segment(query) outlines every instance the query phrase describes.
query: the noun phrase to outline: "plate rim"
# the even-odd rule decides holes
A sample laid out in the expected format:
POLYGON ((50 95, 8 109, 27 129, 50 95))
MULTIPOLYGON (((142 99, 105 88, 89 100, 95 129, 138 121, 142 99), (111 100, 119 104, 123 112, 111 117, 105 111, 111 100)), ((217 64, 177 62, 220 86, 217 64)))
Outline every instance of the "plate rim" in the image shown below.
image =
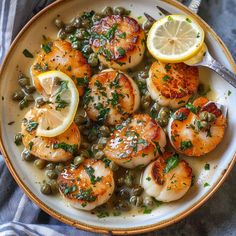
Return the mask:
MULTIPOLYGON (((215 193, 225 180, 228 175, 233 167, 236 161, 236 151, 231 160, 226 169, 223 170, 219 179, 209 190, 209 191, 191 206, 183 212, 167 220, 162 221, 151 225, 145 226, 126 228, 116 228, 116 229, 107 227, 95 226, 83 223, 79 221, 63 215, 55 211, 43 202, 28 188, 24 182, 18 175, 15 168, 13 166, 5 148, 3 143, 2 132, 2 123, 0 120, 0 150, 5 160, 5 162, 11 174, 17 183, 23 190, 26 195, 37 205, 43 210, 53 217, 64 223, 77 228, 98 233, 109 234, 131 234, 144 233, 152 231, 163 228, 169 225, 176 223, 182 219, 186 217, 197 209, 203 204, 215 193)), ((223 42, 211 27, 199 16, 194 13, 184 5, 176 1, 172 0, 159 0, 169 4, 181 10, 189 15, 199 23, 204 30, 208 32, 213 36, 214 40, 218 42, 232 68, 235 73, 236 71, 236 65, 232 56, 226 46, 223 42)), ((10 47, 5 57, 0 69, 0 80, 1 80, 5 65, 9 59, 10 55, 11 55, 14 48, 27 29, 42 15, 50 10, 54 7, 64 3, 73 0, 57 0, 43 9, 32 18, 27 23, 21 30, 15 38, 10 47)), ((157 3, 158 5, 158 0, 155 0, 157 3)))

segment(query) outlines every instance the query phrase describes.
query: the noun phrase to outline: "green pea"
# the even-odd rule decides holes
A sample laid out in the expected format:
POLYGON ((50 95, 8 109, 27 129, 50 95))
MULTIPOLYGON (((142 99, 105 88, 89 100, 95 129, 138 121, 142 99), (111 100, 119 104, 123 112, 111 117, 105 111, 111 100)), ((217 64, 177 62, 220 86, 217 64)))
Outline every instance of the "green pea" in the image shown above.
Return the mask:
POLYGON ((206 119, 210 122, 212 122, 216 120, 216 116, 212 113, 208 113, 208 118, 206 119))
POLYGON ((95 153, 95 159, 102 159, 104 156, 104 152, 100 150, 99 151, 95 153))
POLYGON ((153 201, 152 197, 146 196, 143 201, 144 206, 150 207, 154 205, 154 201, 153 201))
POLYGON ((139 186, 137 187, 132 189, 132 195, 136 196, 140 196, 143 192, 144 188, 143 190, 143 187, 139 186))
POLYGON ((30 151, 26 149, 22 152, 22 156, 23 160, 28 161, 26 162, 30 162, 34 160, 35 158, 30 152, 30 151))
POLYGON ((41 186, 41 187, 40 191, 44 194, 46 195, 50 195, 52 192, 51 186, 49 184, 45 183, 41 186))
POLYGON ((27 107, 28 107, 29 103, 28 102, 26 99, 22 99, 19 103, 19 107, 21 110, 27 107))
POLYGON ((19 101, 23 99, 25 95, 23 92, 24 91, 18 90, 14 92, 12 96, 12 99, 15 101, 19 101))
POLYGON ((122 7, 116 7, 114 10, 114 14, 117 15, 125 15, 126 11, 126 9, 122 7))
POLYGON ((54 170, 49 170, 47 171, 46 172, 46 176, 50 179, 57 179, 58 177, 58 175, 56 171, 54 170))
POLYGON ((109 137, 110 135, 110 130, 107 126, 103 125, 104 126, 101 126, 99 130, 100 130, 101 135, 104 137, 109 137))
POLYGON ((54 21, 55 26, 59 29, 66 27, 65 26, 64 22, 60 19, 59 18, 55 18, 54 21))
POLYGON ((48 163, 46 166, 47 171, 48 170, 52 170, 55 169, 56 164, 54 163, 48 163))
POLYGON ((71 24, 67 25, 66 25, 64 29, 65 32, 68 33, 72 33, 75 29, 75 27, 71 24))
POLYGON ((36 104, 36 108, 37 106, 38 108, 46 104, 46 100, 45 102, 44 98, 40 97, 35 100, 36 104))
POLYGON ((75 17, 73 20, 72 25, 76 28, 80 28, 82 24, 82 21, 80 17, 75 17))
POLYGON ((30 83, 30 79, 27 77, 22 77, 20 78, 19 78, 18 82, 20 86, 24 88, 24 87, 28 85, 29 87, 30 83))
POLYGON ((48 182, 49 186, 50 185, 52 193, 54 194, 58 193, 59 189, 59 186, 56 180, 54 179, 50 180, 48 182))
POLYGON ((113 11, 112 7, 107 6, 109 7, 104 8, 102 12, 105 16, 109 16, 113 15, 113 11))
POLYGON ((98 62, 98 58, 97 55, 95 53, 91 53, 93 54, 90 54, 88 59, 88 63, 93 67, 97 66, 99 61, 98 62))
POLYGON ((143 198, 139 196, 131 196, 130 201, 131 204, 138 207, 142 206, 143 202, 143 198))
POLYGON ((22 144, 22 135, 23 134, 19 133, 15 135, 14 140, 15 144, 18 146, 22 144))
POLYGON ((75 157, 73 161, 74 165, 79 165, 84 162, 85 158, 82 156, 79 156, 75 157))
POLYGON ((58 163, 60 164, 57 164, 55 168, 58 172, 62 172, 65 168, 64 164, 62 163, 58 163))
POLYGON ((37 159, 34 161, 34 165, 39 169, 44 169, 46 165, 47 162, 45 160, 41 159, 37 159))
POLYGON ((109 165, 109 166, 112 171, 116 171, 120 168, 119 167, 115 162, 111 161, 109 165))
POLYGON ((26 100, 30 102, 33 102, 34 101, 34 97, 30 94, 31 95, 27 95, 23 98, 26 100))
POLYGON ((31 94, 35 92, 36 90, 34 86, 30 85, 26 85, 24 88, 24 90, 27 94, 31 94))
POLYGON ((66 34, 65 30, 60 30, 59 34, 59 38, 63 40, 65 40, 67 37, 67 32, 66 34))

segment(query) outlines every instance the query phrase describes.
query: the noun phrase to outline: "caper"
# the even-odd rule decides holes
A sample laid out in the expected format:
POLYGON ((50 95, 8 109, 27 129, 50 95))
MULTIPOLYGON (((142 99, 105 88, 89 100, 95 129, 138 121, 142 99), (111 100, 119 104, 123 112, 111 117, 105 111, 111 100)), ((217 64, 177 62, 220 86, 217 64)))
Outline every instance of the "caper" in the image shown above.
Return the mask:
POLYGON ((44 99, 45 98, 40 97, 35 100, 36 106, 36 107, 40 107, 44 105, 46 102, 44 99))
POLYGON ((120 190, 119 188, 118 195, 119 195, 121 199, 126 199, 127 201, 130 197, 130 193, 128 189, 126 188, 121 188, 120 190))
POLYGON ((124 183, 124 177, 121 177, 117 179, 117 184, 118 186, 122 186, 124 183))
POLYGON ((24 88, 24 90, 27 94, 31 94, 35 92, 36 90, 34 86, 30 85, 26 85, 24 88))
POLYGON ((88 54, 92 53, 92 49, 90 45, 86 45, 82 48, 82 52, 86 54, 88 54))
POLYGON ((76 50, 80 49, 81 45, 82 44, 78 41, 74 41, 71 45, 73 49, 77 49, 76 50))
POLYGON ((117 202, 115 207, 117 210, 124 211, 129 211, 130 210, 130 206, 128 202, 120 200, 120 201, 117 202))
POLYGON ((26 100, 30 102, 34 101, 34 97, 30 94, 28 95, 27 95, 23 98, 26 100))
POLYGON ((132 189, 132 195, 136 196, 140 196, 142 193, 144 189, 142 188, 144 187, 139 186, 137 187, 132 189))
POLYGON ((134 177, 130 175, 126 175, 125 178, 124 182, 126 186, 131 187, 132 187, 134 183, 133 178, 134 177))
POLYGON ((104 152, 100 150, 99 151, 95 153, 95 159, 102 159, 104 156, 104 152))
POLYGON ((77 125, 85 124, 87 122, 87 118, 81 115, 77 115, 75 118, 75 120, 74 120, 77 125))
POLYGON ((50 179, 57 179, 58 177, 58 175, 56 171, 54 170, 49 170, 47 171, 46 172, 46 176, 50 179))
POLYGON ((65 30, 60 30, 59 34, 59 38, 63 40, 65 40, 67 37, 67 32, 66 34, 65 30))
POLYGON ((109 137, 110 135, 110 130, 107 126, 103 125, 104 126, 101 126, 99 130, 100 130, 101 135, 104 137, 109 137))
POLYGON ((65 32, 68 33, 72 33, 75 29, 75 27, 71 24, 67 25, 66 25, 64 29, 65 32))
POLYGON ((96 13, 92 16, 92 21, 95 22, 97 22, 103 17, 102 14, 96 13))
POLYGON ((111 161, 109 165, 109 166, 112 171, 116 171, 120 168, 119 167, 115 162, 111 161))
POLYGON ((98 65, 98 58, 96 54, 94 53, 93 53, 89 55, 88 62, 92 67, 94 67, 98 65))
POLYGON ((47 162, 45 160, 41 159, 37 159, 34 161, 34 165, 39 169, 44 169, 44 167, 45 167, 47 162))
POLYGON ((84 37, 84 35, 86 31, 84 28, 80 28, 76 30, 75 35, 78 39, 83 39, 84 37))
POLYGON ((104 8, 102 12, 105 16, 108 16, 113 15, 113 11, 112 7, 107 6, 109 7, 104 8))
POLYGON ((201 112, 199 116, 200 120, 205 121, 209 120, 208 119, 208 112, 206 111, 202 111, 204 112, 201 112))
POLYGON ((30 81, 28 77, 23 77, 19 78, 18 82, 21 87, 25 87, 27 84, 29 86, 30 85, 30 81))
POLYGON ((76 28, 82 27, 81 26, 82 21, 80 17, 75 17, 73 20, 72 25, 76 28))
POLYGON ((126 9, 122 7, 116 7, 114 10, 114 14, 117 15, 125 15, 126 11, 126 9))
POLYGON ((168 125, 169 120, 167 119, 157 118, 156 120, 161 127, 164 127, 168 125))
POLYGON ((148 78, 148 71, 141 71, 138 73, 138 77, 144 79, 148 78))
POLYGON ((152 198, 153 197, 146 196, 143 201, 144 206, 148 206, 147 207, 153 206, 154 202, 152 198))
POLYGON ((58 172, 62 172, 63 171, 65 167, 64 164, 60 163, 58 164, 57 164, 55 168, 58 172))
POLYGON ((86 19, 84 19, 81 24, 83 26, 81 27, 88 28, 89 28, 90 24, 90 20, 86 19))
POLYGON ((65 24, 64 23, 61 19, 57 18, 55 18, 54 21, 55 26, 59 29, 64 28, 65 24))
POLYGON ((213 113, 208 113, 208 118, 206 119, 210 122, 211 122, 215 121, 216 117, 213 113))
POLYGON ((18 90, 14 92, 12 96, 12 99, 15 101, 19 101, 23 99, 25 95, 23 92, 24 91, 18 90))
POLYGON ((139 196, 131 196, 130 201, 131 204, 138 207, 142 205, 143 201, 143 198, 139 196))
POLYGON ((76 156, 73 161, 74 165, 79 165, 86 159, 82 156, 76 156))
POLYGON ((46 169, 51 170, 55 169, 56 164, 54 163, 49 163, 46 165, 46 169))
POLYGON ((89 158, 90 156, 89 152, 87 150, 83 150, 81 151, 80 152, 80 156, 84 157, 85 158, 89 158))
POLYGON ((144 22, 143 27, 144 30, 148 30, 152 27, 153 23, 154 22, 151 22, 148 20, 144 22))
POLYGON ((28 107, 29 104, 27 100, 23 99, 19 102, 19 107, 21 110, 27 107, 28 107))
MULTIPOLYGON (((103 148, 106 144, 108 140, 106 137, 101 137, 98 141, 98 145, 102 145, 103 148)), ((98 147, 100 150, 99 146, 98 147)))
POLYGON ((82 149, 89 149, 91 145, 89 145, 91 144, 85 141, 83 141, 80 146, 82 149))
POLYGON ((30 152, 30 151, 26 149, 22 152, 22 156, 23 160, 24 160, 29 162, 34 160, 35 158, 30 152))
POLYGON ((89 132, 90 132, 87 126, 85 125, 79 125, 79 129, 81 133, 85 136, 88 136, 89 132))
POLYGON ((50 185, 52 193, 55 194, 59 191, 59 186, 56 180, 54 179, 52 179, 48 181, 49 186, 50 185))
POLYGON ((21 145, 22 143, 22 134, 20 133, 16 134, 14 137, 14 141, 17 146, 21 145))
POLYGON ((89 132, 88 136, 87 137, 88 141, 91 142, 95 141, 97 139, 97 135, 92 132, 89 132))
POLYGON ((166 107, 162 107, 159 112, 158 114, 158 118, 165 119, 169 118, 170 114, 170 109, 166 107))
POLYGON ((41 187, 40 191, 44 194, 46 195, 50 195, 52 192, 51 186, 49 184, 45 183, 41 186, 41 187))
POLYGON ((206 121, 201 121, 200 124, 200 128, 204 128, 203 129, 207 127, 208 127, 208 122, 206 121))

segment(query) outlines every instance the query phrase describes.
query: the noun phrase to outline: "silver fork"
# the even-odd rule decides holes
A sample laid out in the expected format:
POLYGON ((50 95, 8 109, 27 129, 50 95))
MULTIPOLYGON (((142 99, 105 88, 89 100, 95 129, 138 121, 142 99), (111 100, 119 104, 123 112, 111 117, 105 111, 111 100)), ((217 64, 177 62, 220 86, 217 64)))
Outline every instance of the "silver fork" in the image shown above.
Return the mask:
MULTIPOLYGON (((194 66, 200 66, 209 68, 214 71, 218 74, 225 80, 234 87, 236 88, 236 75, 212 57, 208 50, 208 48, 204 55, 203 60, 198 63, 191 65, 194 66)), ((171 13, 160 7, 156 6, 160 12, 164 15, 171 15, 171 13)), ((146 13, 144 13, 144 14, 148 20, 152 22, 157 21, 153 17, 146 13)))

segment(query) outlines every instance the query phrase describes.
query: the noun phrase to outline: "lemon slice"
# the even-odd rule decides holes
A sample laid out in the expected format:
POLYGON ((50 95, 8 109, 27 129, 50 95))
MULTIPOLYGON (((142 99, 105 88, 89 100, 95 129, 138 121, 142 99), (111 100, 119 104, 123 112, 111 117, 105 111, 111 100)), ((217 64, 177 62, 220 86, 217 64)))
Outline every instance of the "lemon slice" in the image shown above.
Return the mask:
POLYGON ((164 62, 176 63, 185 61, 197 54, 201 49, 204 42, 204 31, 193 19, 188 16, 182 15, 169 15, 155 22, 151 28, 148 34, 147 42, 147 46, 150 53, 157 59, 164 62))
POLYGON ((49 137, 54 137, 59 135, 63 133, 70 126, 74 119, 75 114, 79 103, 79 94, 77 89, 72 79, 65 74, 59 71, 48 71, 37 76, 35 83, 36 88, 42 95, 47 100, 47 104, 40 108, 38 108, 38 124, 36 132, 36 135, 40 136, 49 137))
POLYGON ((203 45, 201 49, 197 54, 186 61, 184 61, 184 63, 190 66, 200 62, 202 61, 205 54, 207 50, 207 47, 205 43, 203 43, 203 45))

